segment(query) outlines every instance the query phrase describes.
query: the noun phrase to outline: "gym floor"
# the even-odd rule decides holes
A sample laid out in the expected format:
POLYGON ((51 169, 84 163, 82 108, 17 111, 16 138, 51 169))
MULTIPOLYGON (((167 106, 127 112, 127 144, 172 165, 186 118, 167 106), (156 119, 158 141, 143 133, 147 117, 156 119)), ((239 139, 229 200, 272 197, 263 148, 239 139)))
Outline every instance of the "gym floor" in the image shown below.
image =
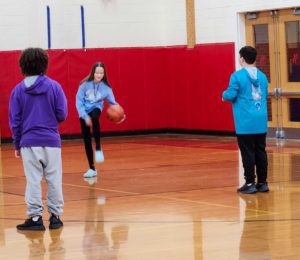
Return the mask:
MULTIPOLYGON (((247 195, 238 194, 236 190, 243 182, 243 172, 235 137, 163 134, 165 135, 153 135, 103 138, 102 145, 106 162, 97 165, 98 177, 85 180, 82 176, 87 169, 87 163, 82 140, 63 141, 63 186, 65 202, 64 213, 61 218, 64 223, 63 229, 48 231, 49 218, 45 201, 45 209, 43 217, 46 231, 18 232, 14 226, 23 222, 26 217, 26 206, 24 200, 26 180, 24 176, 21 160, 14 157, 14 150, 11 144, 1 145, 2 162, 0 176, 0 259, 120 259, 147 260, 232 259, 298 259, 300 252, 300 210, 298 197, 300 201, 300 141, 268 139, 269 179, 270 192, 247 195)), ((43 193, 45 200, 46 186, 43 180, 43 193)))

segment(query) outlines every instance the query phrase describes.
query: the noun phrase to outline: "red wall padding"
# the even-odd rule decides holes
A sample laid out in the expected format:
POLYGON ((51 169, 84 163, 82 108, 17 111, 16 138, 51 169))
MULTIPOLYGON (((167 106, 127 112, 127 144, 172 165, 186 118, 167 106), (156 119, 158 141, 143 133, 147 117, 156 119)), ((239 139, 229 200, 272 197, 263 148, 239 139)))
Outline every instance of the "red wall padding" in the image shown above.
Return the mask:
MULTIPOLYGON (((113 88, 116 99, 125 109, 127 116, 126 121, 119 125, 114 124, 108 121, 104 115, 101 119, 102 131, 120 131, 166 129, 166 128, 219 131, 234 131, 230 105, 221 101, 221 93, 227 86, 230 74, 234 71, 234 43, 228 43, 224 44, 213 44, 197 45, 193 50, 182 47, 123 48, 64 50, 49 50, 49 68, 47 74, 62 85, 68 100, 69 113, 66 121, 61 126, 61 134, 80 134, 80 127, 77 112, 75 106, 75 98, 79 83, 89 72, 93 64, 97 61, 105 62, 109 81, 113 88)), ((2 138, 12 137, 8 125, 8 103, 11 90, 22 78, 18 66, 19 51, 0 52, 0 106, 1 116, 0 121, 2 138)))

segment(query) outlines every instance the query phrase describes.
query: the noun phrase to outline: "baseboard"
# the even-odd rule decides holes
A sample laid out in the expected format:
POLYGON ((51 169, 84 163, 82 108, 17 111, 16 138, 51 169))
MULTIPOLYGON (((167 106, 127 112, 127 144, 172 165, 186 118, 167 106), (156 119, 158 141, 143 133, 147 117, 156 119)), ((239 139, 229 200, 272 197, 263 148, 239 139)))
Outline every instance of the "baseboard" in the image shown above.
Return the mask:
MULTIPOLYGON (((161 129, 141 130, 119 131, 105 132, 101 133, 101 137, 122 136, 146 135, 161 134, 185 134, 204 135, 227 136, 235 136, 235 132, 224 131, 220 131, 212 130, 214 131, 205 130, 201 130, 179 129, 169 129, 165 128, 167 129, 161 129)), ((62 140, 67 140, 80 139, 82 138, 81 134, 73 134, 71 135, 61 135, 62 140)), ((1 138, 1 143, 5 144, 6 143, 12 143, 12 138, 1 138)))

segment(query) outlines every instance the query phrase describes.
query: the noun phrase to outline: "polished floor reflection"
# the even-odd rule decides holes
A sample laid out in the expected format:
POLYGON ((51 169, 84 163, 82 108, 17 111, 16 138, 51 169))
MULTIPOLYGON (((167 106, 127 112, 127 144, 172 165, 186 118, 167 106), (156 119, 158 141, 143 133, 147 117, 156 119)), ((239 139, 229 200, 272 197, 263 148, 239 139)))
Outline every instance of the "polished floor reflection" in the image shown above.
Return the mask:
MULTIPOLYGON (((300 141, 268 140, 269 172, 269 184, 271 191, 265 194, 240 195, 236 193, 236 189, 243 181, 239 155, 235 138, 191 135, 151 135, 139 136, 104 138, 103 145, 105 163, 97 166, 99 177, 85 180, 82 175, 88 168, 81 140, 63 141, 63 185, 65 201, 64 214, 62 218, 64 225, 63 229, 43 232, 18 232, 14 226, 24 221, 26 209, 24 201, 25 178, 23 173, 21 161, 14 158, 13 147, 9 145, 2 145, 1 150, 2 163, 0 169, 0 259, 119 259, 146 260, 233 259, 300 259, 300 206, 300 141)), ((44 223, 48 226, 48 213, 44 212, 44 223)), ((43 181, 43 191, 45 199, 46 187, 43 181)))

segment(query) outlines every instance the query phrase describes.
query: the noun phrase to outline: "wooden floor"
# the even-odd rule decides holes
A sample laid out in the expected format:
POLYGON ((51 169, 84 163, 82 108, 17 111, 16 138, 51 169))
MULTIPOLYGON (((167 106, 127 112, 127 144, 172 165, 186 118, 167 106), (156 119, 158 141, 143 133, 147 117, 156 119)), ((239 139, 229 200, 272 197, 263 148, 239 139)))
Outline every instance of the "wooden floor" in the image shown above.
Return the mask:
MULTIPOLYGON (((15 226, 24 221, 26 209, 24 199, 25 181, 21 161, 14 158, 12 145, 2 145, 2 162, 0 176, 0 259, 106 259, 154 260, 225 259, 231 260, 238 259, 300 259, 300 142, 286 140, 279 143, 275 140, 268 140, 269 176, 270 192, 265 194, 243 195, 236 194, 236 188, 243 183, 242 170, 235 138, 227 137, 213 137, 189 135, 151 135, 143 136, 107 138, 103 140, 105 163, 97 166, 99 177, 87 180, 81 176, 88 167, 81 140, 63 142, 63 185, 65 204, 63 217, 64 225, 62 230, 48 231, 48 212, 44 212, 44 221, 47 227, 46 232, 32 232, 18 233, 15 226)), ((43 182, 44 194, 47 187, 43 182)))

